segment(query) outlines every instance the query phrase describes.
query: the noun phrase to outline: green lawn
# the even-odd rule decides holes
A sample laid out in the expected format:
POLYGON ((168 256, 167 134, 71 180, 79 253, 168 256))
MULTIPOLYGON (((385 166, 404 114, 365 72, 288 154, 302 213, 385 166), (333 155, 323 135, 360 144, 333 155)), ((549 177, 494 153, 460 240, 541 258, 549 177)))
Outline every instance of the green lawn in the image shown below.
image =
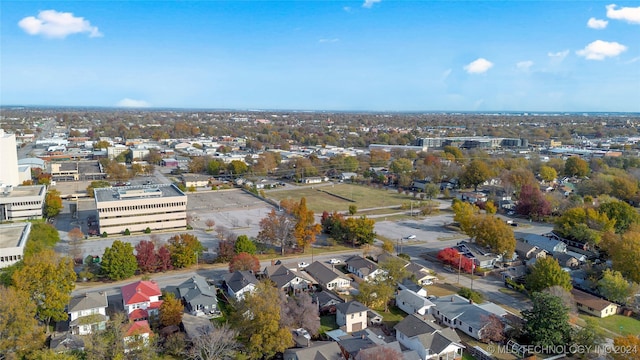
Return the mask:
POLYGON ((327 332, 338 328, 337 324, 336 323, 336 316, 334 315, 326 315, 320 317, 321 325, 320 330, 319 328, 319 333, 322 334, 327 332))
POLYGON ((330 212, 334 211, 347 212, 350 205, 356 205, 358 209, 365 209, 378 207, 399 206, 412 200, 409 196, 395 192, 388 191, 365 186, 348 184, 337 184, 332 186, 314 187, 309 186, 296 188, 289 191, 276 191, 266 192, 267 197, 279 201, 286 199, 291 199, 297 201, 302 197, 306 198, 308 208, 312 210, 316 213, 320 213, 326 210, 330 212), (325 193, 327 192, 338 195, 348 199, 352 199, 353 202, 325 193))
POLYGON ((407 314, 396 306, 390 306, 387 313, 382 309, 373 309, 383 317, 383 322, 389 329, 393 329, 393 327, 407 316, 407 314))
POLYGON ((598 325, 603 328, 613 333, 621 335, 635 335, 640 334, 640 321, 633 318, 620 315, 615 315, 603 318, 599 318, 589 315, 580 313, 579 317, 583 319, 590 319, 595 320, 598 325))

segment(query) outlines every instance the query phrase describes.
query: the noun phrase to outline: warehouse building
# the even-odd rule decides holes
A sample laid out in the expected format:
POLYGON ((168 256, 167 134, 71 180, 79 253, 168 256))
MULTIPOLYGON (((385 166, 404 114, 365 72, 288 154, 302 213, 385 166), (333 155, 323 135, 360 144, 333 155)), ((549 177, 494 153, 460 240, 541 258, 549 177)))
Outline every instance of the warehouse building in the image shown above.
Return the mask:
POLYGON ((42 217, 45 197, 47 188, 43 185, 23 186, 13 186, 4 184, 0 184, 0 222, 5 221, 10 221, 34 219, 38 219, 42 217))
POLYGON ((186 215, 187 196, 174 185, 162 185, 133 186, 95 189, 95 199, 99 223, 100 233, 115 234, 121 234, 129 230, 129 232, 141 232, 148 228, 152 230, 183 229, 187 226, 186 215))

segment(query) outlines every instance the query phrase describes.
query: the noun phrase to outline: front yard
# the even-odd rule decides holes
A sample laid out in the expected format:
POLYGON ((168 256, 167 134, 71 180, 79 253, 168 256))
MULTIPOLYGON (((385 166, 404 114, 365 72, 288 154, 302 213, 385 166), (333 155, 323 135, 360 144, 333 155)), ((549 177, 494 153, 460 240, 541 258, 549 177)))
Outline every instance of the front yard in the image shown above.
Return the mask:
POLYGON ((634 318, 620 315, 615 315, 603 318, 599 318, 589 315, 581 313, 579 316, 582 320, 590 319, 594 320, 600 327, 607 330, 612 333, 620 335, 635 335, 640 334, 640 321, 634 318))

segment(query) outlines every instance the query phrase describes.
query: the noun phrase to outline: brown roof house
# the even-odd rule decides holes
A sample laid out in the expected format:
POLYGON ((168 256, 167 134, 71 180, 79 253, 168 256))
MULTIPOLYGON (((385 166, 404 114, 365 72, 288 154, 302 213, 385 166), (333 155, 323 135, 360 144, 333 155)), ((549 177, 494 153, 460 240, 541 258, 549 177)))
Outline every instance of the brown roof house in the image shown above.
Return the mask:
POLYGON ((582 311, 591 315, 602 318, 616 314, 618 309, 618 305, 598 297, 576 289, 572 289, 571 291, 577 306, 578 310, 582 311))

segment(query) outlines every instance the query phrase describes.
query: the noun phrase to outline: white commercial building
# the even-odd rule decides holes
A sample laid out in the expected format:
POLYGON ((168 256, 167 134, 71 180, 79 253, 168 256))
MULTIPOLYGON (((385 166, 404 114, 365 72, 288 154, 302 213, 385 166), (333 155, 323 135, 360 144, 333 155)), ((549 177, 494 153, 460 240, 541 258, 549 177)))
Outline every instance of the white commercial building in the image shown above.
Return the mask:
POLYGON ((0 269, 10 266, 23 259, 24 249, 30 233, 31 227, 31 223, 27 222, 22 223, 8 224, 0 225, 0 269))
POLYGON ((13 186, 0 184, 0 221, 9 221, 35 219, 42 218, 46 189, 45 185, 22 186, 13 186))
POLYGON ((20 184, 19 180, 19 176, 17 154, 16 141, 15 134, 6 134, 3 129, 0 129, 0 154, 1 158, 0 173, 0 184, 4 184, 16 186, 20 184))
POLYGON ((141 232, 149 228, 150 230, 181 229, 187 228, 186 215, 187 196, 174 185, 152 185, 104 188, 94 189, 96 206, 98 214, 100 233, 115 234, 123 234, 127 229, 131 232, 141 232))

